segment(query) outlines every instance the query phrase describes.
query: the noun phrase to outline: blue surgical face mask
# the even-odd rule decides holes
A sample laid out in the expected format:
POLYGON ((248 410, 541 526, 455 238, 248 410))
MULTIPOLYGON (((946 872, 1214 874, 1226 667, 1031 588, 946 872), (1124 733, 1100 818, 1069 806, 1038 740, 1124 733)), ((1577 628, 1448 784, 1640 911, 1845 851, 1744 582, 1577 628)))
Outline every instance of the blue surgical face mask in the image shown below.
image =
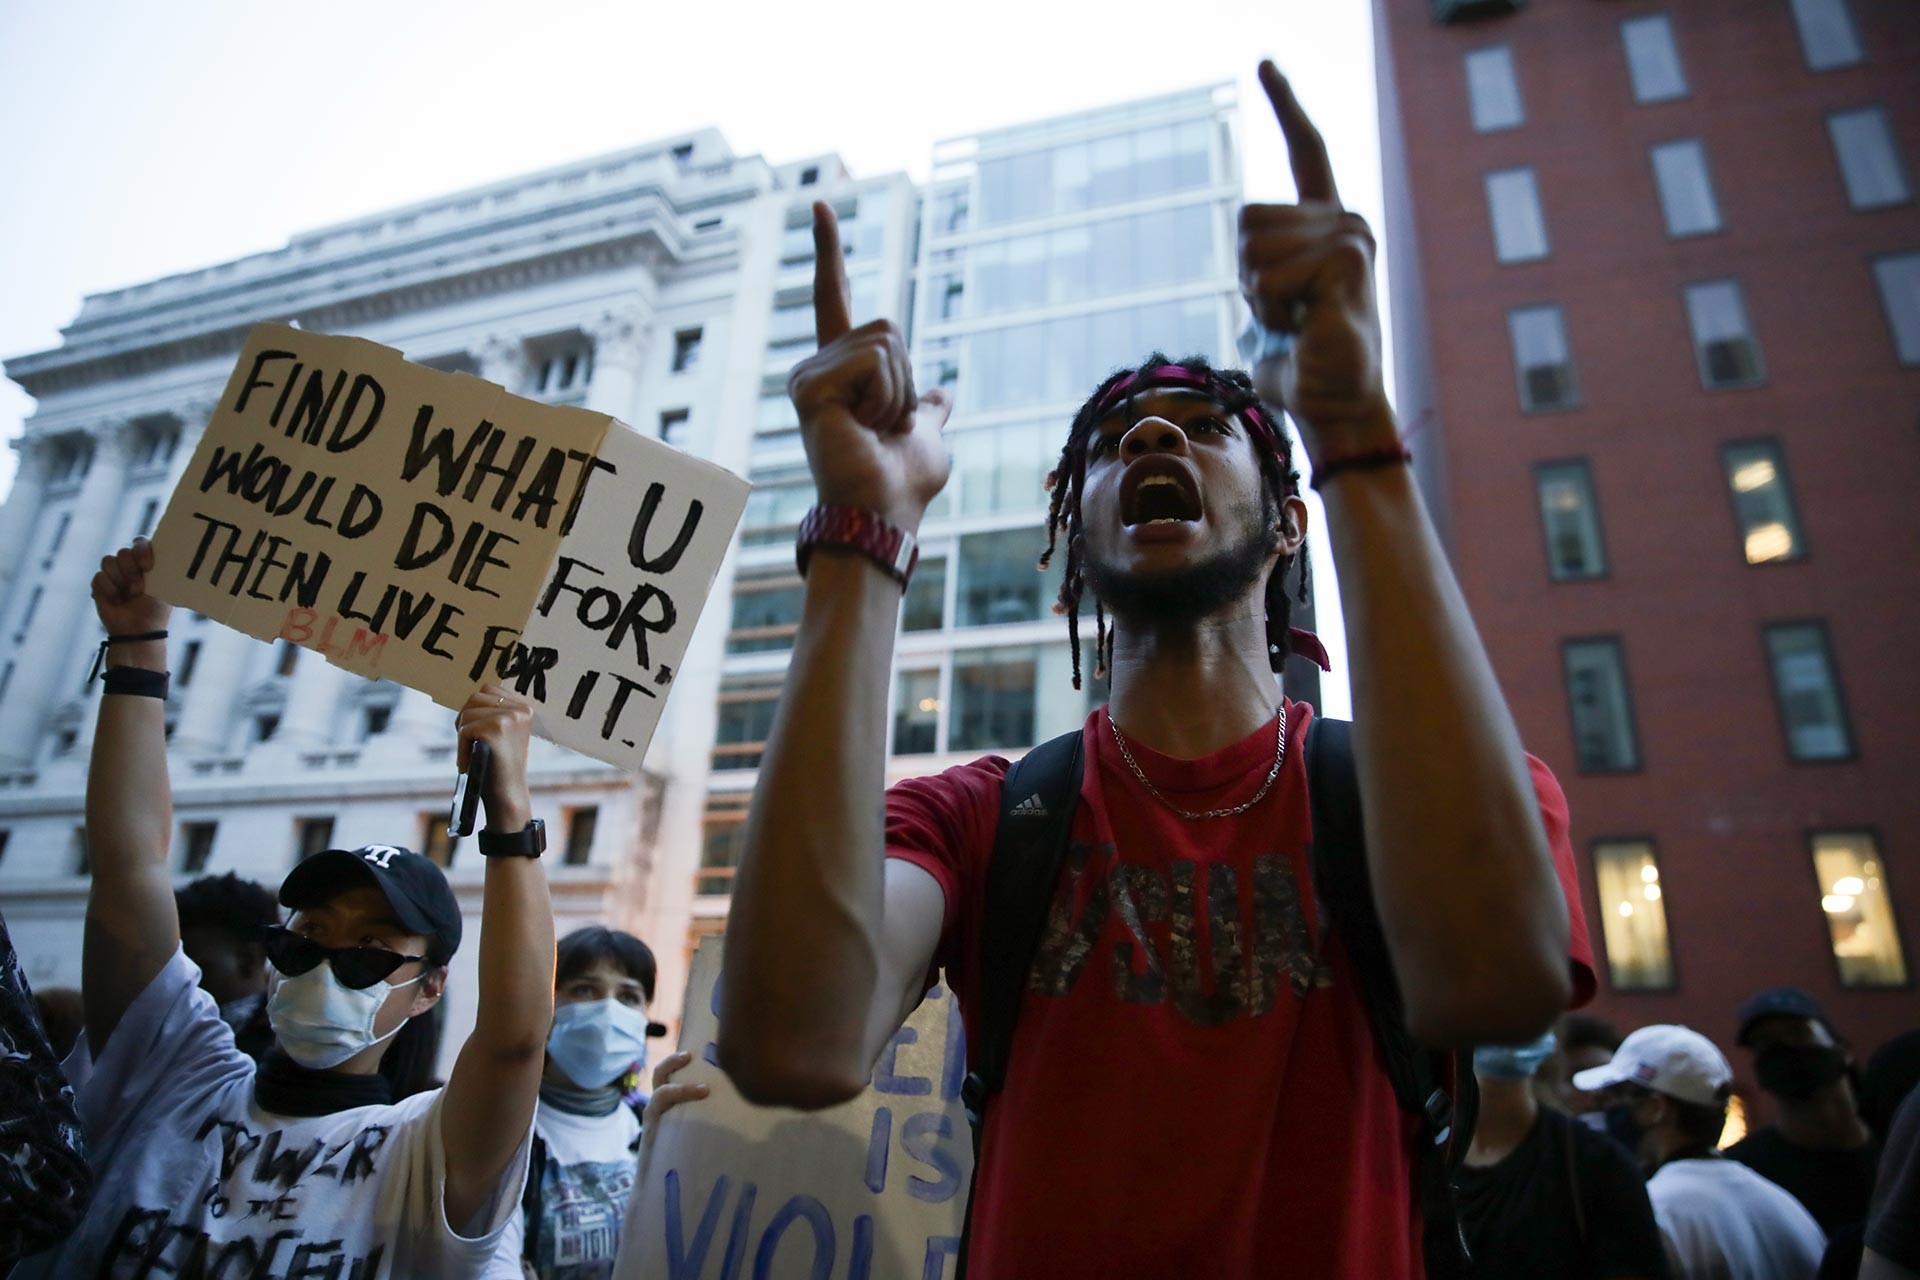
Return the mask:
POLYGON ((395 985, 379 980, 365 988, 355 989, 341 985, 327 962, 304 973, 289 977, 270 969, 271 987, 268 1002, 269 1023, 281 1047, 300 1065, 319 1071, 333 1067, 397 1033, 407 1018, 383 1035, 374 1034, 377 1016, 391 991, 423 980, 425 973, 395 985))
POLYGON ((550 1057, 577 1086, 589 1089, 605 1088, 630 1068, 643 1069, 646 1059, 648 1018, 646 1010, 611 999, 558 1005, 547 1047, 550 1057))
POLYGON ((1556 1046, 1556 1038, 1551 1031, 1531 1042, 1517 1045, 1486 1045, 1474 1049, 1473 1065, 1476 1073, 1494 1079, 1518 1080, 1531 1078, 1545 1059, 1552 1054, 1556 1046))

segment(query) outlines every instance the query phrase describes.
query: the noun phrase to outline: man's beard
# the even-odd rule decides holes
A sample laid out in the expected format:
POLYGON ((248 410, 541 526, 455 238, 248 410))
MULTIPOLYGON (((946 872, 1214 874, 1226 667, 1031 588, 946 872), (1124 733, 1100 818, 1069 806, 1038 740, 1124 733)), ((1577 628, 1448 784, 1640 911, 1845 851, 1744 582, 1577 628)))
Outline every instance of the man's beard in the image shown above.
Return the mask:
POLYGON ((1258 502, 1246 501, 1232 510, 1233 537, 1215 552, 1165 573, 1127 574, 1101 559, 1089 546, 1085 566, 1086 582, 1112 615, 1135 625, 1153 629, 1169 624, 1197 622, 1244 598, 1250 588, 1264 580, 1270 556, 1280 542, 1275 523, 1278 515, 1270 498, 1258 502))

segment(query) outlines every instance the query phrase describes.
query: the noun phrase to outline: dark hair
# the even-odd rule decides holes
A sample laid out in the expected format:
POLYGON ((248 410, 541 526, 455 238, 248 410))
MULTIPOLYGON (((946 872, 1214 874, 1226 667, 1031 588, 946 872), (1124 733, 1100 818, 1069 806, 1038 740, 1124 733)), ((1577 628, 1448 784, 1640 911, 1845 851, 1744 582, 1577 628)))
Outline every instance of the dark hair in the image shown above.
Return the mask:
MULTIPOLYGON (((1066 562, 1055 610, 1068 618, 1073 686, 1082 687, 1078 613, 1084 588, 1084 554, 1080 504, 1084 486, 1088 443, 1101 418, 1100 405, 1123 379, 1138 378, 1147 392, 1153 389, 1146 375, 1160 366, 1173 365, 1204 379, 1219 406, 1234 415, 1259 407, 1261 421, 1246 416, 1266 493, 1276 499, 1299 494, 1300 476, 1294 467, 1290 439, 1275 413, 1262 407, 1249 376, 1243 370, 1214 368, 1204 357, 1194 356, 1175 362, 1156 350, 1135 368, 1118 370, 1102 382, 1076 413, 1055 469, 1045 479, 1051 495, 1047 522, 1048 542, 1038 564, 1044 570, 1050 563, 1062 531, 1066 534, 1066 562)), ((1288 652, 1291 604, 1283 583, 1294 557, 1283 557, 1265 586, 1270 667, 1281 671, 1288 652)), ((1095 597, 1096 636, 1095 679, 1105 674, 1111 637, 1102 603, 1095 597)), ((1310 589, 1305 546, 1301 545, 1298 599, 1305 603, 1310 589)))
POLYGON ((262 930, 279 922, 280 910, 275 893, 265 885, 241 878, 230 872, 215 876, 205 876, 175 890, 176 905, 180 929, 201 928, 218 930, 240 942, 258 942, 262 930))
POLYGON ((1623 1038, 1614 1024, 1601 1018, 1581 1013, 1569 1013, 1564 1016, 1560 1033, 1560 1048, 1570 1051, 1581 1048, 1602 1048, 1610 1053, 1618 1050, 1623 1038))
POLYGON ((1713 1106, 1681 1100, 1665 1094, 1666 1099, 1674 1107, 1676 1115, 1675 1124, 1681 1135, 1690 1143, 1711 1147, 1717 1145, 1724 1129, 1730 1086, 1724 1085, 1717 1090, 1717 1101, 1713 1106))
POLYGON ((646 944, 632 934, 600 925, 588 925, 574 930, 560 939, 557 945, 556 987, 593 968, 603 961, 611 961, 615 966, 640 983, 649 1002, 654 998, 656 975, 656 960, 646 944))
POLYGON ((410 1019, 395 1034, 377 1069, 390 1085, 394 1102, 440 1086, 436 1068, 443 1031, 445 1002, 443 998, 424 1014, 410 1019))

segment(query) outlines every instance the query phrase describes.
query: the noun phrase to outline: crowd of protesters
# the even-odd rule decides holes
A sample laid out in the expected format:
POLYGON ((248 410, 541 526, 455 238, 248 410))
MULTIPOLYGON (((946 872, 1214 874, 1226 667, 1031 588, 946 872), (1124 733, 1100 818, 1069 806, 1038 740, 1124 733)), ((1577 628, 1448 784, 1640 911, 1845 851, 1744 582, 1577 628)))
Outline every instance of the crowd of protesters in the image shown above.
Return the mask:
MULTIPOLYGON (((815 206, 817 351, 791 379, 820 499, 797 537, 806 604, 747 828, 721 985, 720 1064, 748 1100, 816 1109, 853 1097, 939 967, 962 999, 979 1151, 961 1265, 974 1280, 1039 1276, 1555 1277, 1789 1280, 1920 1275, 1920 1049, 1908 1035, 1861 1065, 1822 1007, 1792 987, 1761 991, 1731 1021, 1778 1121, 1723 1148, 1734 1068, 1698 1029, 1654 1024, 1625 1035, 1577 1013, 1596 985, 1559 784, 1523 747, 1414 484, 1382 384, 1371 231, 1341 204, 1321 138, 1270 63, 1261 72, 1291 154, 1299 204, 1247 206, 1239 238, 1251 373, 1156 354, 1102 382, 1070 424, 1054 475, 1044 563, 1059 552, 1075 666, 1111 680, 1109 702, 1017 766, 993 757, 884 789, 885 718, 894 634, 920 518, 946 482, 945 392, 917 394, 900 330, 885 320, 855 328, 832 209, 815 206), (1288 617, 1306 582, 1307 511, 1283 408, 1296 422, 1326 502, 1349 637, 1356 718, 1349 728, 1283 698, 1276 673, 1287 655, 1326 656, 1288 617)), ((109 642, 86 800, 92 864, 81 995, 32 997, 0 927, 0 1262, 19 1276, 605 1277, 629 1272, 624 1233, 643 1127, 707 1090, 675 1079, 686 1053, 648 1068, 656 962, 632 934, 593 925, 556 940, 526 775, 532 706, 502 685, 478 688, 458 714, 459 758, 489 748, 474 1028, 438 1081, 438 1012, 464 919, 441 867, 398 844, 327 850, 301 861, 275 891, 226 875, 174 888, 164 712, 168 605, 146 591, 153 548, 142 540, 104 560, 92 594, 109 642)))

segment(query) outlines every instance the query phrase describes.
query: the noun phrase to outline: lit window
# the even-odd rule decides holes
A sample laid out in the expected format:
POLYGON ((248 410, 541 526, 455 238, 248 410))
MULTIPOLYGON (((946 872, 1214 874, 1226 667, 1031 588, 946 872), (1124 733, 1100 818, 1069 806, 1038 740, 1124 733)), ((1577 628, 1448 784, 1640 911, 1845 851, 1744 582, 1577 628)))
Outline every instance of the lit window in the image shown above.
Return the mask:
POLYGON ((1603 576, 1606 566, 1597 507, 1589 466, 1584 460, 1540 464, 1536 469, 1536 481, 1547 545, 1549 576, 1556 581, 1576 580, 1603 576))
POLYGON ((936 751, 939 717, 944 705, 939 693, 939 671, 901 671, 896 682, 892 751, 896 755, 930 754, 936 751))
POLYGON ((1726 389, 1756 385, 1764 380, 1765 372, 1758 343, 1750 328, 1740 286, 1735 281, 1715 281, 1687 287, 1685 298, 1702 384, 1708 389, 1726 389))
POLYGON ((1497 257, 1501 263, 1514 263, 1544 258, 1549 252, 1548 238, 1534 173, 1530 167, 1489 173, 1485 180, 1497 257))
POLYGON ((943 557, 919 560, 906 589, 902 609, 902 629, 909 632, 942 629, 944 625, 946 572, 946 561, 943 557))
POLYGON ((1911 200, 1911 192, 1885 109, 1874 107, 1836 113, 1828 117, 1828 128, 1851 208, 1858 210, 1868 210, 1903 204, 1911 200))
POLYGON ((1897 987, 1906 984, 1907 972, 1887 882, 1887 873, 1876 839, 1870 832, 1816 832, 1810 843, 1821 900, 1842 985, 1849 987, 1897 987))
POLYGON ((702 342, 703 332, 699 327, 678 331, 674 335, 671 370, 676 373, 688 371, 695 367, 698 362, 702 342))
POLYGON ((1563 652, 1577 767, 1583 773, 1631 772, 1641 767, 1621 647, 1616 639, 1603 638, 1566 642, 1563 652))
POLYGON ((197 875, 204 871, 209 862, 217 831, 217 822, 186 822, 181 825, 181 852, 180 869, 184 873, 197 875))
POLYGON ((1899 361, 1904 365, 1920 365, 1920 252, 1881 257, 1874 262, 1874 271, 1899 361))
POLYGON ((1795 623, 1765 627, 1765 642, 1790 757, 1798 761, 1844 760, 1852 756, 1851 736, 1824 626, 1817 623, 1795 623))
POLYGON ((1688 86, 1669 18, 1664 13, 1623 21, 1621 32, 1635 99, 1644 105, 1683 97, 1688 93, 1688 86))
POLYGON ((1733 442, 1723 447, 1722 455, 1742 547, 1747 564, 1759 564, 1797 560, 1806 553, 1793 503, 1782 452, 1777 442, 1770 440, 1733 442))
POLYGON ((1722 224, 1702 145, 1698 140, 1683 140, 1654 146, 1651 153, 1656 180, 1668 234, 1676 238, 1720 231, 1722 224))
POLYGON ((1466 55, 1465 64, 1473 124, 1476 131, 1485 132, 1514 128, 1524 124, 1525 114, 1510 47, 1502 45, 1472 51, 1466 55))
POLYGON ((1844 0, 1789 0, 1809 70, 1821 71, 1854 65, 1864 60, 1858 35, 1844 0))
POLYGON ((570 809, 566 814, 567 834, 564 855, 564 865, 574 866, 587 865, 590 860, 597 824, 598 811, 596 806, 584 806, 570 809))
POLYGON ((1517 309, 1508 315, 1521 406, 1528 411, 1568 408, 1578 404, 1578 391, 1561 309, 1553 304, 1517 309))
POLYGON ((1660 990, 1673 986, 1673 967, 1660 871, 1652 844, 1642 840, 1612 840, 1595 843, 1593 853, 1611 986, 1616 990, 1660 990))

